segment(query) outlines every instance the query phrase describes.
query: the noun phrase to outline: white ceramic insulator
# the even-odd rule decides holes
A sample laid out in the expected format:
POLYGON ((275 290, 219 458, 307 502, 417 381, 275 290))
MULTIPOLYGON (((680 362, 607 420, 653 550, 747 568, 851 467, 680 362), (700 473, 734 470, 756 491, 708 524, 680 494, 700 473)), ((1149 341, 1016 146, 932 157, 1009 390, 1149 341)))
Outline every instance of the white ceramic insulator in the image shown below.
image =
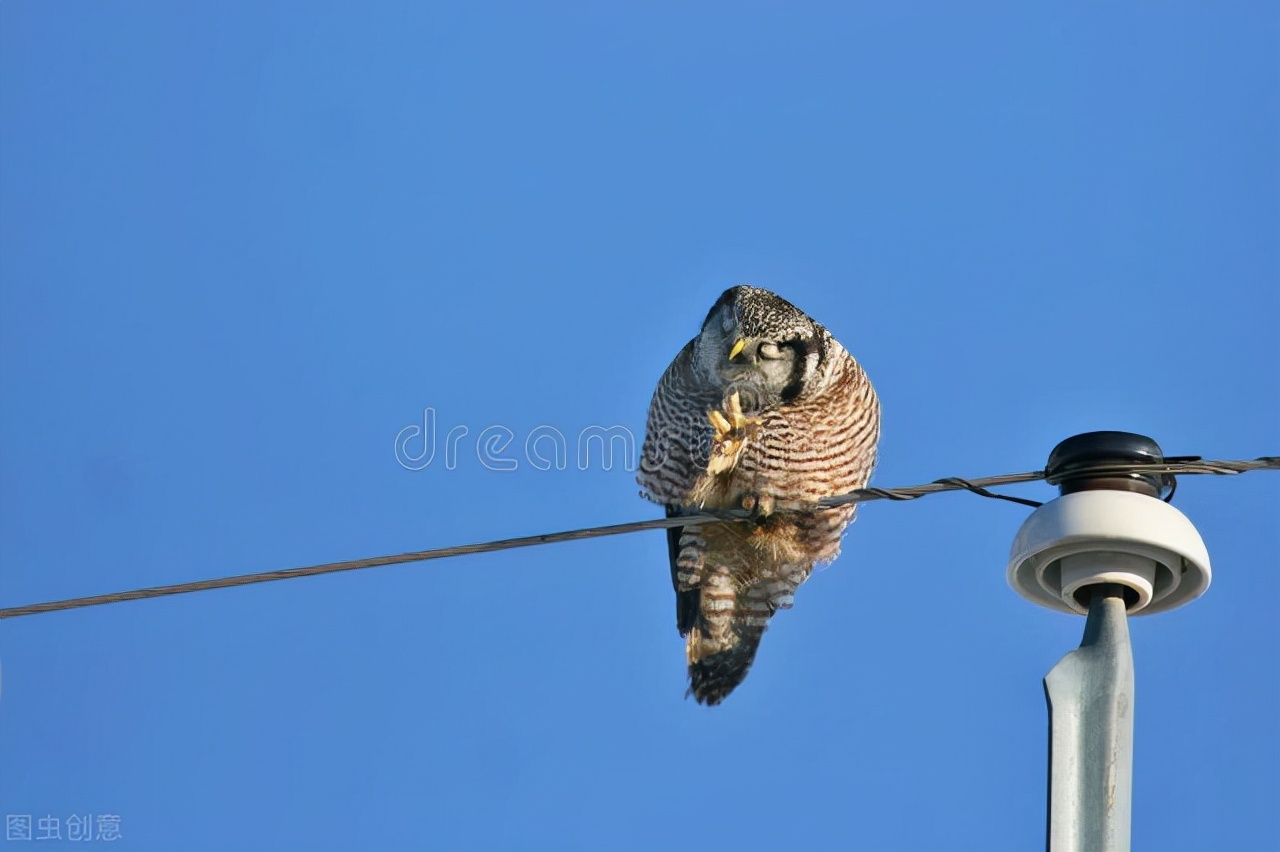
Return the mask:
POLYGON ((1029 516, 1015 536, 1007 573, 1009 583, 1019 594, 1035 603, 1060 611, 1085 614, 1088 606, 1075 598, 1077 590, 1099 583, 1117 583, 1131 588, 1138 598, 1129 607, 1129 614, 1150 614, 1178 607, 1202 595, 1211 582, 1211 567, 1204 543, 1194 526, 1179 510, 1156 498, 1132 492, 1093 489, 1064 495, 1042 506, 1029 516))

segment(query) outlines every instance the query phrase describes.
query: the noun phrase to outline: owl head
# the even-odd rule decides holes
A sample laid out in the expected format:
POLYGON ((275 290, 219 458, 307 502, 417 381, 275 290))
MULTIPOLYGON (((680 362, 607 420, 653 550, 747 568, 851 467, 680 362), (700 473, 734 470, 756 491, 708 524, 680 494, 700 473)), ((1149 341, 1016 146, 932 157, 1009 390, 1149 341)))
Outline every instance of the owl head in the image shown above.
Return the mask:
POLYGON ((821 370, 830 338, 823 327, 790 303, 768 290, 745 285, 727 289, 711 309, 695 342, 694 363, 705 378, 726 390, 739 392, 745 409, 761 410, 792 402, 810 389, 821 370))

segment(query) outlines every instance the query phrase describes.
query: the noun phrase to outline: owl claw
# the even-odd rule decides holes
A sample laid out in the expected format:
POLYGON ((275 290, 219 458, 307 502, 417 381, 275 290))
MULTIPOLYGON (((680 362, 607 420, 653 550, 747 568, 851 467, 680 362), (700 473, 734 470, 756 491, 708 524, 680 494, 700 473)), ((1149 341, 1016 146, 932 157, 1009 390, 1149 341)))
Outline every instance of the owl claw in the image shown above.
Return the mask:
POLYGON ((747 417, 742 410, 739 392, 735 391, 728 397, 727 404, 729 421, 732 425, 733 430, 736 432, 746 431, 749 427, 756 425, 759 421, 755 419, 747 417))
POLYGON ((715 432, 712 441, 712 449, 708 467, 709 474, 716 475, 730 471, 735 467, 751 433, 759 422, 756 418, 747 418, 742 409, 739 394, 735 391, 727 398, 724 412, 714 409, 708 411, 708 418, 715 432))
POLYGON ((732 432, 733 428, 730 422, 723 413, 717 410, 713 409, 708 412, 708 417, 713 427, 716 431, 716 440, 722 440, 724 436, 732 432))

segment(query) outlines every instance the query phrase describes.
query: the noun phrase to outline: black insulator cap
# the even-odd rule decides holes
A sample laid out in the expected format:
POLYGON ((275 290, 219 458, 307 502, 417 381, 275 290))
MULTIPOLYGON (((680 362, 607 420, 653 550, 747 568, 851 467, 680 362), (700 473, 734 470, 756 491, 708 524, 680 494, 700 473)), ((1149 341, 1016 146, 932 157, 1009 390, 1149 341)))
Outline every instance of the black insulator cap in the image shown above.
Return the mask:
POLYGON ((1159 496, 1166 479, 1161 474, 1146 474, 1106 471, 1105 468, 1126 463, 1160 464, 1164 461, 1163 452, 1155 440, 1140 434, 1116 431, 1097 431, 1074 436, 1059 443, 1050 454, 1046 468, 1046 480, 1051 484, 1059 486, 1063 494, 1079 491, 1104 489, 1130 491, 1159 496))

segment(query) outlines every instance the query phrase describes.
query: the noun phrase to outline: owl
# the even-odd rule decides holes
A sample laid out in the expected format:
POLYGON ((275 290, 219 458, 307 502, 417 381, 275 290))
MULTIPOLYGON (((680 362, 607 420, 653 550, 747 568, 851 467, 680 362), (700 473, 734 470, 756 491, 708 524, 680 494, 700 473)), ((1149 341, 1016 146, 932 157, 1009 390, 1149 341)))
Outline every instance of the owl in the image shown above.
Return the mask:
POLYGON ((686 644, 690 693, 700 704, 717 705, 745 679, 772 614, 792 606, 797 589, 817 566, 838 556, 843 531, 855 514, 856 506, 801 511, 774 511, 779 503, 810 503, 866 486, 875 463, 880 421, 879 401, 863 369, 823 326, 771 291, 744 285, 727 289, 710 310, 698 335, 681 350, 662 376, 651 401, 637 479, 646 498, 665 505, 668 516, 722 509, 748 509, 747 519, 668 529, 669 561, 676 598, 676 625, 686 644))

